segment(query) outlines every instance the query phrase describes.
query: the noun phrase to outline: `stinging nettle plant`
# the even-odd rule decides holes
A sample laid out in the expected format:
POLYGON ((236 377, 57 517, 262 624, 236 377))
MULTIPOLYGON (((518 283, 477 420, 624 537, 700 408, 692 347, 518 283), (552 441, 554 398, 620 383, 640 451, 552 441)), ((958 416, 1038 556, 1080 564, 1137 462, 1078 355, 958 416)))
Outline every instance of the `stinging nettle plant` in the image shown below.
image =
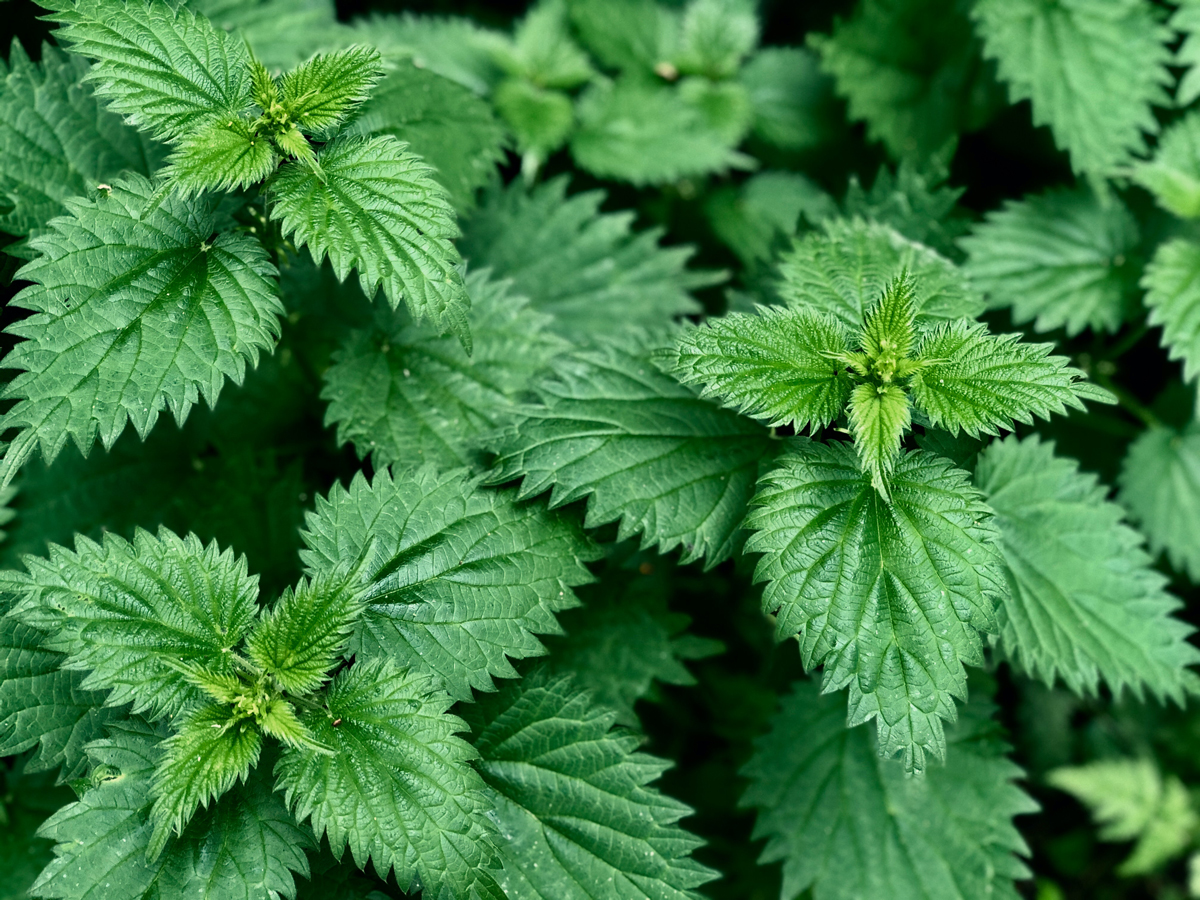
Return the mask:
POLYGON ((1197 653, 1188 605, 1200 567, 1200 450, 1193 382, 1200 365, 1200 169, 1195 2, 1164 14, 1147 0, 860 0, 825 33, 775 38, 773 7, 748 0, 537 0, 503 32, 462 17, 379 12, 346 23, 322 0, 38 0, 54 44, 14 41, 0 81, 0 225, 9 259, 0 504, 0 813, 0 898, 562 900, 1018 898, 1033 865, 1047 898, 1069 883, 1030 816, 1066 790, 1095 812, 1103 839, 1138 841, 1119 875, 1152 875, 1196 844, 1189 789, 1197 653), (1047 146, 1038 194, 978 179, 978 197, 948 186, 952 164, 1017 121, 1047 146), (886 160, 868 189, 846 161, 886 160))

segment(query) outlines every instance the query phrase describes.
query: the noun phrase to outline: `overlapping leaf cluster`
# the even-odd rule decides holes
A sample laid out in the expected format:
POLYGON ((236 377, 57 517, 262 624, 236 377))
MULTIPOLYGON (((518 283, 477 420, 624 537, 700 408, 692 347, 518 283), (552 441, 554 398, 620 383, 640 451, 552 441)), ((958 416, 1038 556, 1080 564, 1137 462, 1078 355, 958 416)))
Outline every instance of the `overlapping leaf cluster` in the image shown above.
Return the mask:
MULTIPOLYGON (((390 133, 343 133, 339 127, 360 107, 381 74, 378 51, 360 46, 317 55, 279 76, 270 74, 239 35, 217 28, 201 15, 160 2, 90 1, 49 5, 61 42, 96 65, 77 69, 87 88, 63 98, 64 63, 50 52, 43 75, 18 54, 5 94, 5 143, 19 150, 3 162, 4 189, 18 198, 8 229, 34 233, 29 249, 38 256, 19 275, 32 283, 13 303, 36 313, 13 330, 25 340, 4 364, 23 373, 6 386, 6 396, 19 401, 6 412, 0 427, 19 431, 4 455, 5 484, 38 447, 52 460, 70 437, 86 453, 97 436, 109 448, 130 420, 144 438, 165 406, 181 423, 200 397, 213 404, 226 377, 238 383, 263 350, 271 351, 280 333, 277 275, 258 228, 242 229, 218 213, 220 193, 261 187, 260 227, 308 246, 317 262, 328 257, 339 280, 355 269, 368 297, 381 288, 394 307, 403 299, 412 314, 441 330, 453 329, 469 347, 466 294, 451 237, 457 234, 451 206, 426 165, 390 133), (48 161, 25 142, 46 140, 34 117, 50 103, 96 119, 62 138, 48 161), (151 139, 166 142, 171 152, 154 182, 133 174, 115 178, 122 168, 151 174, 158 156, 143 137, 119 124, 113 113, 151 139), (41 199, 30 191, 40 184, 54 185, 41 199)), ((59 116, 53 128, 71 129, 71 119, 59 116)))

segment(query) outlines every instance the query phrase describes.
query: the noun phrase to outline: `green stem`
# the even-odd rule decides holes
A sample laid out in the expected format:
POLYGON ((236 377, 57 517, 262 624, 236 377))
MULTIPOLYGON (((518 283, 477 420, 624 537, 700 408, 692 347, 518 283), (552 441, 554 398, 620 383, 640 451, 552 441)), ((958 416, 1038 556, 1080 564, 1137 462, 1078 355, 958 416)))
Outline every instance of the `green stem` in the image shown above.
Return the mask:
POLYGON ((1140 420, 1149 428, 1161 427, 1162 423, 1158 416, 1126 389, 1118 385, 1106 374, 1099 372, 1093 372, 1092 377, 1094 381, 1114 394, 1117 398, 1119 406, 1140 420))
POLYGON ((1145 317, 1119 341, 1106 349, 1103 355, 1103 359, 1110 360, 1119 358, 1136 344, 1149 331, 1150 327, 1145 317))

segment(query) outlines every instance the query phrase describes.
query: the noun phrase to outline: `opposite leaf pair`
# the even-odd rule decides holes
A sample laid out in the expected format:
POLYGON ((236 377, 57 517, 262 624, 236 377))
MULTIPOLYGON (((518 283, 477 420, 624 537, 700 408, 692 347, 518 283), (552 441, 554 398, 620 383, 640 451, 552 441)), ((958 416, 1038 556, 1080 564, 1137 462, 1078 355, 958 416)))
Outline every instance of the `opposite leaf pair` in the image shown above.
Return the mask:
POLYGON ((865 315, 853 346, 843 326, 834 316, 795 304, 788 308, 760 308, 757 314, 734 313, 684 334, 669 357, 672 373, 684 383, 705 385, 704 395, 718 397, 726 403, 773 426, 787 425, 818 430, 836 421, 848 405, 848 423, 863 470, 870 473, 874 487, 887 497, 889 476, 899 458, 903 436, 911 428, 914 404, 929 425, 956 432, 996 434, 1001 429, 1070 407, 1083 408, 1081 398, 1110 402, 1109 393, 1085 382, 1083 371, 1066 366, 1066 358, 1049 355, 1053 345, 1022 344, 1016 335, 990 335, 985 326, 965 319, 917 329, 913 279, 905 272, 886 286, 880 298, 865 315))
POLYGON ((362 605, 355 580, 344 574, 304 581, 264 614, 258 611, 255 580, 247 576, 244 562, 190 537, 182 540, 164 529, 157 538, 140 531, 131 545, 110 537, 103 546, 81 541, 75 554, 59 553, 57 563, 30 560, 31 576, 20 579, 26 597, 12 611, 21 621, 52 634, 47 645, 67 654, 66 667, 91 671, 84 684, 89 689, 111 689, 108 704, 132 703, 134 711, 155 719, 172 715, 176 733, 164 743, 165 754, 155 774, 150 857, 157 858, 171 833, 180 833, 199 805, 206 805, 246 777, 259 760, 264 736, 275 737, 292 750, 321 754, 332 752, 303 720, 325 711, 327 698, 317 695, 340 657, 362 605))
POLYGON ((39 446, 51 461, 71 436, 85 455, 97 437, 110 448, 130 419, 144 438, 165 406, 181 423, 200 396, 214 404, 226 377, 240 383, 247 366, 278 340, 281 307, 271 254, 291 237, 320 263, 327 255, 339 280, 355 269, 369 298, 381 288, 394 308, 403 299, 413 317, 454 332, 469 351, 468 300, 453 239, 458 233, 452 206, 428 167, 391 134, 361 135, 340 127, 355 111, 380 73, 377 51, 358 47, 315 57, 276 80, 251 56, 243 41, 191 12, 156 1, 84 0, 51 4, 62 42, 97 61, 85 78, 130 124, 174 145, 169 167, 154 181, 133 174, 96 186, 92 196, 63 200, 69 215, 53 219, 29 243, 38 256, 19 272, 30 283, 11 303, 37 314, 12 327, 24 340, 3 364, 19 371, 3 395, 17 401, 0 419, 0 430, 18 430, 0 463, 0 481, 7 483, 39 446), (216 190, 252 187, 262 180, 263 195, 227 204, 216 190), (236 213, 251 203, 251 227, 237 227, 236 213), (277 233, 267 226, 268 219, 281 222, 277 233))

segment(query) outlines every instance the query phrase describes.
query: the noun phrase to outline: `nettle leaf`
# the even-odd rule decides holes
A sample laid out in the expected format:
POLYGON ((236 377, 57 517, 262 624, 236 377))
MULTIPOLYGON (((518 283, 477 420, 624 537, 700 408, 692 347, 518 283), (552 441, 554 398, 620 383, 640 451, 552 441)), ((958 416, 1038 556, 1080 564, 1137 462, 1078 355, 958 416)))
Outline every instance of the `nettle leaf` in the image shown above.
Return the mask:
POLYGON ((701 308, 687 292, 722 280, 723 274, 688 270, 684 267, 694 250, 687 246, 660 247, 661 229, 633 232, 634 212, 600 213, 606 194, 600 190, 566 196, 569 179, 564 175, 529 189, 517 182, 506 189, 491 191, 465 227, 460 249, 475 267, 490 266, 497 277, 511 278, 518 293, 529 297, 536 308, 555 315, 556 329, 576 341, 586 341, 617 326, 660 326, 674 317, 699 312, 701 308))
POLYGON ((737 73, 743 59, 755 49, 759 38, 759 25, 756 13, 756 5, 748 0, 693 0, 684 10, 680 25, 677 60, 680 71, 702 75, 713 80, 731 77, 737 73))
POLYGON ((257 364, 259 351, 272 349, 279 334, 280 302, 276 294, 275 269, 259 242, 251 236, 227 232, 214 235, 217 218, 213 202, 169 196, 148 212, 154 186, 141 176, 130 176, 93 200, 66 200, 71 216, 53 220, 49 230, 30 243, 42 255, 22 268, 16 277, 34 282, 10 302, 35 314, 8 327, 8 333, 24 338, 4 360, 5 367, 23 370, 6 387, 4 396, 19 400, 0 419, 0 429, 20 429, 6 451, 1 470, 6 484, 37 448, 52 462, 70 436, 85 454, 97 437, 110 448, 130 419, 143 440, 167 405, 180 423, 201 396, 214 405, 226 377, 240 384, 248 362, 257 364))
POLYGON ((585 91, 576 107, 580 126, 571 140, 571 151, 576 163, 583 169, 599 177, 626 181, 638 186, 656 184, 738 168, 751 168, 754 161, 733 149, 736 144, 708 123, 702 111, 686 101, 678 91, 636 76, 624 76, 615 81, 597 80, 585 91))
POLYGON ((1152 6, 1137 0, 982 0, 974 5, 971 13, 984 44, 984 54, 997 61, 1000 78, 1008 82, 1010 102, 1031 101, 1034 125, 1049 125, 1060 148, 1070 151, 1074 171, 1106 175, 1145 147, 1144 134, 1157 134, 1158 126, 1150 105, 1171 105, 1164 87, 1173 83, 1168 71, 1170 31, 1161 24, 1152 6))
POLYGON ((317 55, 284 74, 280 80, 281 103, 291 119, 304 134, 320 134, 342 123, 354 108, 363 102, 382 75, 379 51, 372 47, 357 45, 341 50, 317 55))
POLYGON ((546 89, 522 78, 510 78, 498 85, 492 95, 492 102, 514 136, 518 150, 522 155, 522 168, 528 172, 535 171, 548 156, 566 143, 574 127, 574 109, 570 96, 562 91, 546 89))
POLYGON ((869 0, 857 5, 850 20, 836 22, 831 35, 811 34, 808 42, 820 53, 822 69, 835 78, 838 93, 848 100, 850 118, 866 121, 870 139, 882 141, 894 157, 924 160, 958 134, 982 127, 1003 101, 989 71, 979 62, 979 49, 965 12, 968 4, 951 0, 869 0))
POLYGON ((719 875, 691 858, 690 852, 704 843, 675 824, 692 810, 648 787, 670 763, 635 751, 642 739, 628 732, 611 730, 616 713, 593 704, 588 694, 574 687, 569 679, 534 674, 467 709, 480 759, 476 765, 493 793, 502 839, 500 849, 504 867, 501 885, 509 900, 639 900, 648 896, 665 900, 700 900, 696 889, 719 875))
POLYGON ((981 297, 975 293, 952 262, 931 249, 907 239, 886 225, 852 219, 824 221, 823 231, 814 231, 797 240, 780 262, 779 292, 789 306, 830 314, 852 333, 862 328, 866 314, 883 294, 885 287, 906 271, 912 278, 915 325, 922 330, 943 321, 977 317, 984 307, 981 297))
POLYGON ((1200 72, 1197 68, 1200 58, 1200 7, 1194 0, 1181 0, 1169 21, 1168 26, 1173 32, 1182 33, 1184 37, 1172 63, 1184 69, 1175 92, 1175 102, 1178 107, 1187 107, 1200 95, 1200 72))
POLYGON ((1068 357, 1050 355, 1055 345, 1023 343, 1019 334, 991 335, 985 325, 964 321, 944 325, 924 336, 916 355, 929 362, 913 374, 910 384, 913 400, 934 425, 956 434, 960 429, 973 437, 1013 428, 1013 422, 1032 423, 1034 417, 1049 418, 1052 413, 1064 414, 1068 408, 1084 409, 1083 398, 1112 403, 1116 400, 1105 390, 1086 381, 1085 373, 1068 365, 1068 357))
POLYGON ((832 197, 806 176, 788 171, 768 171, 758 173, 736 187, 729 185, 712 191, 705 200, 704 209, 707 222, 719 238, 749 267, 768 262, 791 237, 800 221, 818 222, 838 214, 837 206, 832 197))
POLYGON ((739 75, 739 82, 746 88, 754 114, 753 131, 756 136, 771 145, 785 150, 801 150, 821 144, 831 134, 835 117, 832 112, 832 81, 820 71, 818 55, 804 47, 762 47, 746 62, 739 75))
POLYGON ((534 504, 517 504, 513 493, 482 489, 461 470, 440 474, 428 466, 394 475, 383 469, 370 484, 360 473, 347 490, 337 485, 308 518, 303 561, 313 575, 360 564, 366 609, 350 645, 350 652, 376 658, 386 655, 402 665, 436 675, 455 699, 471 699, 471 690, 493 690, 492 676, 516 677, 509 659, 539 655, 545 651, 534 634, 560 632, 554 613, 578 604, 571 588, 592 580, 585 564, 595 553, 576 525, 534 504))
POLYGON ((104 693, 83 689, 83 673, 61 669, 64 655, 42 647, 46 635, 9 617, 0 618, 0 756, 13 756, 37 746, 37 750, 24 765, 24 772, 37 772, 61 769, 61 779, 65 781, 78 777, 86 763, 83 748, 86 743, 103 735, 106 724, 125 718, 125 709, 104 707, 104 693))
POLYGON ((442 188, 433 179, 431 169, 389 134, 370 137, 341 136, 326 144, 318 155, 319 175, 298 161, 282 167, 268 189, 272 219, 280 220, 284 234, 308 246, 316 263, 328 257, 340 281, 355 268, 365 294, 372 298, 380 286, 393 308, 403 300, 415 319, 428 319, 439 329, 453 331, 469 350, 470 339, 466 315, 470 303, 458 269, 459 257, 450 239, 458 235, 453 212, 442 188))
POLYGON ((504 75, 495 59, 496 48, 505 40, 504 35, 481 27, 468 17, 419 16, 406 12, 401 15, 383 15, 376 13, 355 23, 355 31, 367 43, 376 46, 387 61, 409 60, 415 65, 465 86, 477 95, 486 95, 504 75))
POLYGON ((227 31, 237 31, 253 50, 255 56, 271 71, 285 70, 310 58, 314 52, 349 42, 349 27, 339 24, 333 0, 187 0, 190 7, 210 20, 214 25, 227 31))
POLYGON ((455 733, 466 729, 465 723, 446 712, 453 702, 430 677, 395 668, 390 662, 360 662, 334 677, 325 698, 326 709, 310 711, 303 718, 317 740, 336 750, 332 755, 309 749, 285 748, 276 769, 279 785, 299 820, 309 818, 316 835, 326 835, 337 857, 347 845, 360 868, 370 860, 382 879, 393 869, 402 891, 422 890, 429 897, 496 897, 493 878, 484 869, 493 856, 492 827, 486 815, 490 807, 479 776, 470 765, 477 752, 455 733))
POLYGON ((570 346, 550 330, 551 316, 531 310, 527 298, 510 295, 507 281, 493 281, 486 270, 470 272, 465 282, 472 301, 469 317, 474 349, 469 358, 455 339, 437 335, 430 326, 416 324, 403 312, 377 314, 375 327, 353 332, 334 357, 334 364, 325 373, 322 397, 330 401, 325 423, 338 425, 338 440, 353 442, 361 457, 370 454, 377 468, 396 462, 430 461, 448 469, 470 462, 472 444, 483 434, 511 419, 517 400, 554 357, 570 346))
POLYGON ((249 56, 244 40, 213 26, 208 20, 186 8, 152 0, 49 0, 43 5, 52 11, 51 18, 63 25, 54 36, 77 53, 97 61, 86 79, 95 86, 96 95, 107 100, 109 110, 124 116, 127 122, 161 140, 174 140, 220 119, 238 118, 252 107, 249 56))
POLYGON ((704 557, 710 567, 731 554, 741 541, 740 528, 761 464, 767 463, 777 447, 765 428, 702 398, 656 369, 647 350, 611 345, 555 360, 555 377, 537 388, 543 403, 522 409, 523 419, 486 443, 498 455, 488 480, 498 484, 521 477, 520 499, 550 490, 551 509, 587 497, 587 528, 618 521, 618 541, 640 533, 643 547, 656 545, 663 554, 680 546, 685 563, 704 557))
POLYGON ((497 44, 495 55, 500 66, 511 75, 517 76, 547 88, 571 89, 587 82, 594 74, 588 55, 574 43, 569 32, 565 0, 542 0, 535 4, 516 26, 511 40, 497 44))
POLYGON ((262 747, 262 734, 251 722, 239 720, 225 705, 209 705, 190 710, 176 726, 177 730, 161 744, 162 755, 154 774, 152 792, 155 798, 149 814, 153 827, 147 851, 151 860, 162 852, 170 836, 178 836, 201 804, 205 807, 228 791, 239 781, 244 781, 258 762, 262 747))
POLYGON ((856 386, 850 396, 848 420, 856 451, 863 470, 871 473, 873 486, 887 494, 886 479, 890 474, 900 452, 902 438, 911 425, 911 406, 908 394, 897 385, 879 385, 864 383, 856 386))
POLYGON ((1173 567, 1188 574, 1193 581, 1200 581, 1200 428, 1193 424, 1181 431, 1165 427, 1154 427, 1143 432, 1128 448, 1120 476, 1120 501, 1130 512, 1131 517, 1148 539, 1151 551, 1156 555, 1165 551, 1173 567))
POLYGON ((132 543, 107 533, 101 545, 79 536, 74 552, 51 545, 48 559, 25 557, 28 574, 13 573, 10 586, 23 594, 10 614, 48 634, 44 647, 67 654, 65 669, 91 672, 81 685, 87 689, 110 689, 109 706, 133 702, 135 712, 145 711, 156 717, 181 711, 202 696, 181 671, 180 664, 197 664, 214 673, 233 674, 229 651, 247 633, 257 613, 257 577, 247 576, 245 559, 218 550, 215 542, 205 546, 194 536, 180 538, 164 528, 155 536, 138 529, 132 543))
POLYGON ((599 582, 579 591, 583 605, 560 616, 566 635, 547 639, 551 654, 544 666, 552 673, 573 676, 574 684, 590 693, 597 704, 615 711, 617 724, 640 728, 634 705, 641 697, 657 697, 657 684, 688 685, 697 684, 684 661, 705 658, 724 651, 722 642, 685 632, 691 617, 669 610, 671 564, 667 559, 638 552, 633 558, 644 560, 629 572, 610 565, 599 582))
POLYGON ((1154 157, 1148 161, 1140 161, 1134 165, 1132 175, 1135 180, 1153 194, 1160 205, 1176 215, 1186 218, 1200 217, 1200 112, 1193 111, 1167 128, 1160 137, 1154 157))
POLYGON ((877 719, 880 752, 888 756, 902 750, 907 768, 923 770, 926 753, 945 758, 942 720, 956 717, 953 698, 966 696, 965 664, 982 665, 981 632, 996 632, 995 602, 1006 594, 997 541, 989 510, 964 473, 945 460, 923 451, 903 453, 888 480, 890 502, 873 487, 871 476, 861 471, 853 447, 848 443, 819 444, 800 437, 777 461, 776 467, 764 475, 746 524, 753 531, 745 550, 762 554, 754 578, 767 582, 762 601, 763 610, 774 615, 778 638, 797 636, 806 669, 824 665, 826 692, 849 686, 850 725, 877 719))
POLYGON ((32 63, 18 41, 12 42, 7 69, 0 67, 0 192, 12 203, 12 209, 0 216, 0 230, 20 237, 42 229, 51 218, 66 212, 64 201, 70 197, 86 194, 127 170, 150 176, 161 154, 156 144, 127 126, 98 102, 89 84, 79 85, 90 67, 80 58, 44 44, 40 64, 32 63))
POLYGON ((834 357, 851 350, 849 338, 836 320, 804 309, 760 307, 755 315, 732 313, 683 332, 669 356, 673 375, 686 384, 703 385, 702 397, 716 396, 726 405, 765 421, 770 426, 793 425, 797 431, 809 426, 815 430, 825 427, 839 415, 850 397, 853 384, 845 365, 834 357))
POLYGON ((972 700, 957 723, 947 727, 949 750, 945 766, 931 767, 922 778, 908 777, 899 762, 880 758, 867 730, 846 728, 839 696, 822 696, 816 682, 796 682, 742 774, 751 780, 741 805, 759 809, 753 837, 769 839, 759 863, 783 862, 782 896, 797 896, 811 888, 813 900, 859 900, 866 897, 887 897, 899 900, 962 900, 985 897, 1018 900, 1013 880, 1031 877, 1018 855, 1030 854, 1012 820, 1014 816, 1036 812, 1039 806, 1014 783, 1024 773, 1007 758, 989 703, 972 700))
POLYGON ((1002 209, 989 213, 985 220, 958 243, 969 256, 964 268, 975 287, 988 295, 991 308, 1011 307, 1016 323, 1034 322, 1034 329, 1044 332, 1064 327, 1071 337, 1086 328, 1114 332, 1136 305, 1137 264, 1133 256, 1139 238, 1136 220, 1115 196, 1102 203, 1089 189, 1055 190, 1006 203, 1002 209))
POLYGON ((157 900, 162 897, 187 897, 202 900, 274 900, 295 895, 294 872, 309 875, 305 850, 313 846, 311 832, 296 825, 280 796, 271 790, 266 766, 250 776, 246 784, 225 796, 207 812, 198 814, 183 834, 152 862, 146 858, 152 830, 148 815, 153 799, 150 785, 161 754, 159 733, 133 722, 112 728, 110 737, 88 745, 88 755, 105 777, 77 801, 62 808, 45 822, 39 834, 57 842, 54 860, 46 867, 30 892, 32 896, 68 900, 104 900, 115 897, 131 900, 157 900))
POLYGON ((653 72, 657 65, 670 60, 678 40, 679 16, 677 12, 650 0, 569 0, 568 7, 571 22, 582 43, 600 63, 609 68, 646 73, 653 72))
POLYGON ((926 245, 944 255, 956 258, 959 253, 954 240, 969 230, 971 220, 956 204, 966 189, 948 186, 950 155, 957 145, 951 141, 934 158, 918 161, 905 160, 894 170, 881 165, 869 190, 863 188, 857 176, 852 174, 842 203, 846 215, 875 221, 890 226, 909 239, 926 245))
POLYGON ((1102 840, 1122 843, 1137 840, 1133 852, 1116 870, 1123 877, 1149 874, 1188 849, 1200 823, 1187 787, 1177 776, 1167 775, 1165 779, 1151 759, 1113 759, 1095 761, 1083 766, 1060 767, 1046 774, 1047 783, 1074 796, 1090 810, 1093 818, 1100 827, 1099 836, 1102 840))
POLYGON ((1145 291, 1144 301, 1149 310, 1148 324, 1163 327, 1161 342, 1167 348, 1170 360, 1183 360, 1183 376, 1185 381, 1194 379, 1200 371, 1200 245, 1188 239, 1179 238, 1160 244, 1145 271, 1140 285, 1145 291))
POLYGON ((182 197, 190 197, 208 191, 227 191, 249 187, 267 178, 274 170, 280 158, 268 138, 256 133, 252 123, 238 117, 209 123, 179 140, 163 174, 182 197))
POLYGON ((463 210, 474 206, 476 189, 497 181, 498 165, 504 161, 505 132, 488 103, 449 79, 405 61, 400 61, 373 90, 344 131, 350 134, 389 134, 408 143, 411 149, 436 169, 436 180, 446 188, 456 208, 463 210))
POLYGON ((1140 535, 1122 522, 1123 510, 1106 498, 1106 488, 1092 475, 1080 472, 1076 461, 1055 457, 1053 444, 1041 443, 1035 436, 1019 442, 1015 437, 995 442, 981 454, 974 478, 995 512, 1010 589, 1010 599, 1000 608, 1000 641, 1006 653, 1032 675, 1052 684, 1057 675, 1076 693, 1096 695, 1101 677, 1116 696, 1127 686, 1140 699, 1145 691, 1182 703, 1188 690, 1200 682, 1186 667, 1200 661, 1200 653, 1186 640, 1192 628, 1170 615, 1182 604, 1163 590, 1167 580, 1152 568, 1140 535))
POLYGON ((332 575, 301 581, 297 587, 286 591, 269 611, 264 612, 247 638, 246 648, 250 657, 282 690, 295 695, 304 695, 319 688, 339 661, 363 609, 361 592, 348 573, 336 572, 332 575))

